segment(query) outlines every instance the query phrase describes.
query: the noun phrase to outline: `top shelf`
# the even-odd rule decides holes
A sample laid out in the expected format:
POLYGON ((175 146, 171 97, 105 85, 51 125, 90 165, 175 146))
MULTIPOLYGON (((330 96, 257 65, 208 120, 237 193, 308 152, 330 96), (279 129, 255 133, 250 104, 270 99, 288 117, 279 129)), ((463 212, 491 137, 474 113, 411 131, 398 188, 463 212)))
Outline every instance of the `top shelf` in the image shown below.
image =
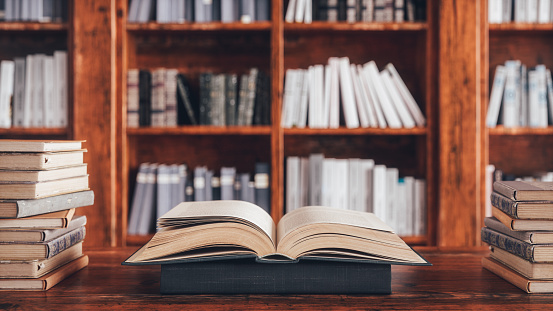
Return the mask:
POLYGON ((553 23, 542 24, 532 23, 533 24, 527 23, 502 23, 500 24, 489 24, 489 30, 498 32, 503 31, 553 31, 553 23))
POLYGON ((51 23, 29 22, 0 22, 0 31, 61 31, 67 31, 68 27, 67 23, 51 23))

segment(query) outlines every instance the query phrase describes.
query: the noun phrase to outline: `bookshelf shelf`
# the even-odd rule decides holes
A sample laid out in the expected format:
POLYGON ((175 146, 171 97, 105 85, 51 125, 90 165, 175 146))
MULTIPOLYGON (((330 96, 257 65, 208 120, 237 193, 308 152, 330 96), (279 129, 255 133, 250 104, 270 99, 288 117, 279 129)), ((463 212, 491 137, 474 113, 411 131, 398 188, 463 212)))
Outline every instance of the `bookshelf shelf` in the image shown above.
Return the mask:
POLYGON ((489 31, 492 32, 520 31, 524 32, 539 31, 553 31, 553 23, 540 24, 520 23, 503 23, 501 24, 489 24, 489 31))
POLYGON ((489 135, 494 136, 513 136, 536 135, 553 135, 553 125, 546 128, 527 128, 523 127, 515 128, 506 128, 502 126, 499 126, 495 128, 489 128, 488 131, 489 135))
POLYGON ((269 126, 235 127, 226 127, 204 126, 181 126, 183 127, 155 128, 127 128, 127 134, 132 136, 151 135, 271 135, 271 129, 269 126))
POLYGON ((424 31, 428 29, 427 23, 415 22, 389 23, 357 23, 335 22, 327 22, 315 21, 310 24, 300 23, 284 23, 284 32, 301 32, 324 31, 424 31))
POLYGON ((56 31, 62 32, 67 31, 69 27, 66 23, 50 23, 28 22, 0 22, 0 31, 12 31, 16 32, 31 31, 45 31, 49 32, 56 31))
POLYGON ((413 128, 409 129, 405 128, 397 129, 393 129, 387 128, 383 129, 377 128, 359 128, 351 129, 342 127, 337 129, 324 129, 304 128, 300 128, 284 129, 284 135, 353 135, 359 135, 392 136, 396 135, 415 136, 422 136, 427 134, 427 128, 413 128))
POLYGON ((47 136, 52 135, 56 136, 65 135, 69 132, 66 128, 23 128, 13 127, 15 128, 0 129, 0 135, 4 136, 19 135, 17 136, 24 135, 38 135, 47 136))
POLYGON ((209 32, 232 31, 270 31, 272 26, 271 22, 238 23, 224 23, 220 22, 202 23, 170 23, 166 24, 153 22, 148 23, 130 23, 126 24, 126 30, 133 33, 150 32, 188 32, 192 31, 209 32))

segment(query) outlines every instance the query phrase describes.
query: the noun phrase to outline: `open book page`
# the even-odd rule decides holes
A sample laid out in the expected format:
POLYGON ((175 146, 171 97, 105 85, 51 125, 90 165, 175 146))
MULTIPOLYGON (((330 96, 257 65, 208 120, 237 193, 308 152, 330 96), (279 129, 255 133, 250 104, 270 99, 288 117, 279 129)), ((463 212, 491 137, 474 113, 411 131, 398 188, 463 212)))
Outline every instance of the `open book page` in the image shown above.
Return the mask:
POLYGON ((303 226, 311 224, 340 224, 389 232, 393 232, 392 228, 379 219, 373 214, 347 210, 338 209, 320 206, 307 206, 295 210, 287 214, 279 221, 277 229, 277 237, 279 245, 281 239, 293 231, 303 226))

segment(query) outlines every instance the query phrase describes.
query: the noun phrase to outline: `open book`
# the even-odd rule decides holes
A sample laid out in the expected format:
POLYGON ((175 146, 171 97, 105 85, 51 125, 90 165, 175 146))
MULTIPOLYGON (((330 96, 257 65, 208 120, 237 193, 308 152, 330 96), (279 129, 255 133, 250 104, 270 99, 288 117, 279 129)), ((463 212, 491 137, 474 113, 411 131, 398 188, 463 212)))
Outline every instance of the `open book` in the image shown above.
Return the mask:
POLYGON ((210 259, 256 256, 259 261, 295 261, 302 258, 313 258, 335 260, 364 260, 372 262, 379 262, 405 264, 427 264, 427 262, 409 247, 392 229, 373 214, 318 206, 303 207, 286 214, 276 226, 269 214, 258 206, 244 201, 209 201, 207 202, 183 202, 158 219, 158 231, 150 241, 123 263, 126 264, 158 264, 210 259))

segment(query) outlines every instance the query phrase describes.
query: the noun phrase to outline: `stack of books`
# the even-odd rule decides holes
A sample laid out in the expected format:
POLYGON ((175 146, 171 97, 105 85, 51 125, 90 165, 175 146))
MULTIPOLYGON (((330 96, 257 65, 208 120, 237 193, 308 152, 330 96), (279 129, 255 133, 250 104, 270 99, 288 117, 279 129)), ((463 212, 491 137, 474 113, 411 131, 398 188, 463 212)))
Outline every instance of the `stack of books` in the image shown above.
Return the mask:
POLYGON ((491 199, 493 217, 485 218, 485 226, 481 232, 482 241, 490 245, 491 251, 490 257, 483 258, 482 265, 487 269, 528 293, 553 293, 553 182, 509 181, 494 182, 491 199))
POLYGON ((75 208, 92 205, 94 201, 94 194, 88 187, 87 165, 83 163, 83 154, 86 150, 81 149, 82 141, 38 141, 0 140, 0 290, 47 290, 88 264, 88 257, 82 253, 82 244, 85 234, 86 216, 75 216, 75 208))

